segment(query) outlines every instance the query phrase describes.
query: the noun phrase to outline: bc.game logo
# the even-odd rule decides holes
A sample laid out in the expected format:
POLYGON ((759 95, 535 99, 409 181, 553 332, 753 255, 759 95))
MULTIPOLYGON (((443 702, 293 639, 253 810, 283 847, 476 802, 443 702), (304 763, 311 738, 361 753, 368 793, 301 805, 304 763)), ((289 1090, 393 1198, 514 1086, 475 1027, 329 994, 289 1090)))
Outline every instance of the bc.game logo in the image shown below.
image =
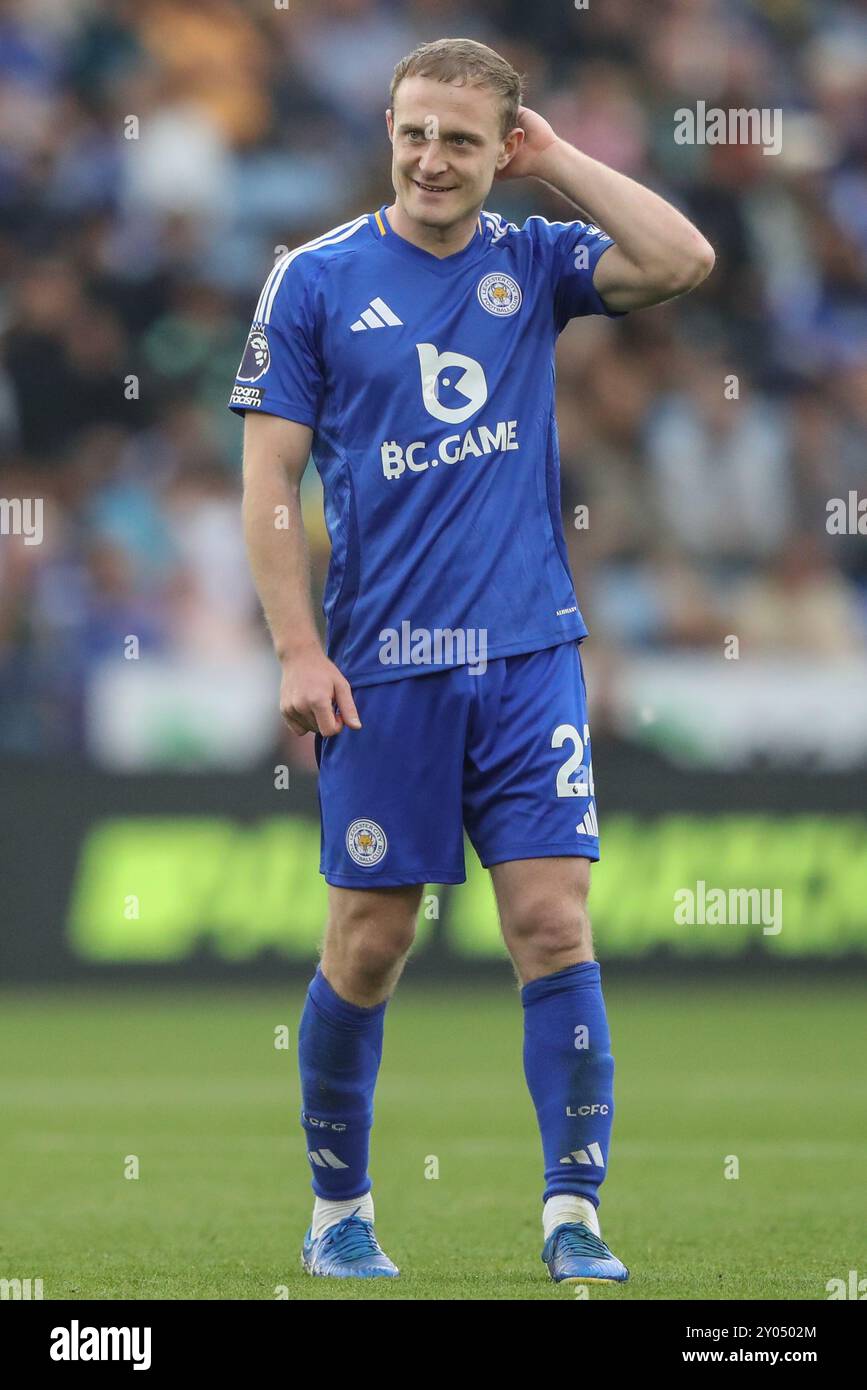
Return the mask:
POLYGON ((454 352, 439 353, 432 343, 416 344, 420 364, 423 400, 428 413, 438 420, 451 424, 458 424, 477 412, 486 402, 489 395, 483 366, 473 358, 454 352), (443 396, 445 390, 458 402, 451 406, 444 403, 443 396), (442 374, 452 368, 448 376, 442 374))

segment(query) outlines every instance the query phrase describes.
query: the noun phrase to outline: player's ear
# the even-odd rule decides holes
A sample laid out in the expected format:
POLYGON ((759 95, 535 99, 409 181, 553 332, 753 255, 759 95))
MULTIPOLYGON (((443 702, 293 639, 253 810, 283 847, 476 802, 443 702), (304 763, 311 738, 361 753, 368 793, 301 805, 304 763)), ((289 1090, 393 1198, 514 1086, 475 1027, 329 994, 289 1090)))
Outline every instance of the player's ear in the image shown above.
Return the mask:
POLYGON ((394 129, 393 114, 391 108, 386 108, 386 121, 389 139, 393 139, 394 129))
POLYGON ((524 130, 520 127, 516 127, 505 137, 503 150, 497 159, 497 171, 502 171, 511 161, 518 152, 526 138, 524 130))

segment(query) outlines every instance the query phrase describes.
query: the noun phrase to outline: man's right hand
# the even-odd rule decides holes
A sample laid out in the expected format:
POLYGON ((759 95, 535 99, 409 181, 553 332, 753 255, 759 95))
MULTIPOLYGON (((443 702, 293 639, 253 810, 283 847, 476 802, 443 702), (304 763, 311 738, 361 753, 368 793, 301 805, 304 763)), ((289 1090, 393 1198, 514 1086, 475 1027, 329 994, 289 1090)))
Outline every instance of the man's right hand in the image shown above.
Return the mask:
POLYGON ((300 736, 310 732, 328 736, 339 734, 345 725, 352 729, 362 728, 349 683, 318 645, 283 660, 280 696, 280 708, 282 716, 293 732, 300 736))

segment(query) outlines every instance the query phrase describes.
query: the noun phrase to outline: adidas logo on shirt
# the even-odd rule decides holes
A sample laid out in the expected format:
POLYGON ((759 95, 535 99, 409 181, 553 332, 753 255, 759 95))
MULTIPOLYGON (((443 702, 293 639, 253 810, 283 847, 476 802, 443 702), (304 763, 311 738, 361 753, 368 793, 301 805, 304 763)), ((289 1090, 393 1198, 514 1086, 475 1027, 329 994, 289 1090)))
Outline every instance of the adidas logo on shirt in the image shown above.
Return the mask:
POLYGON ((351 325, 351 331, 356 332, 365 331, 369 328, 382 328, 386 326, 400 326, 403 322, 380 297, 372 299, 369 307, 363 311, 359 319, 351 325))

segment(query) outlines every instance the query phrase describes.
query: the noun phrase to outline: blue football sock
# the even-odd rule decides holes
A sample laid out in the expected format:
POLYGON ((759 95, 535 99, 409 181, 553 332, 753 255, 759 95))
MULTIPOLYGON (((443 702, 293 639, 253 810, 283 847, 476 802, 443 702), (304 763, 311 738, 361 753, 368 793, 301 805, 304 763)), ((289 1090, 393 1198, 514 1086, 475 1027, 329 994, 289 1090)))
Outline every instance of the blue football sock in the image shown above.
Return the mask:
POLYGON ((312 1188, 318 1197, 340 1201, 362 1196, 372 1189, 367 1170, 370 1134, 373 1120, 373 1096, 382 1053, 385 1001, 372 1007, 360 1007, 338 996, 319 968, 309 987, 299 1029, 299 1062, 302 1098, 301 1122, 306 1134, 308 1156, 313 1171, 312 1188))
POLYGON ((598 1189, 605 1176, 613 1117, 613 1064, 598 961, 580 963, 526 984, 521 991, 524 1014, 524 1070, 536 1111, 542 1140, 546 1183, 543 1200, 559 1192, 585 1197, 598 1207, 598 1189))

